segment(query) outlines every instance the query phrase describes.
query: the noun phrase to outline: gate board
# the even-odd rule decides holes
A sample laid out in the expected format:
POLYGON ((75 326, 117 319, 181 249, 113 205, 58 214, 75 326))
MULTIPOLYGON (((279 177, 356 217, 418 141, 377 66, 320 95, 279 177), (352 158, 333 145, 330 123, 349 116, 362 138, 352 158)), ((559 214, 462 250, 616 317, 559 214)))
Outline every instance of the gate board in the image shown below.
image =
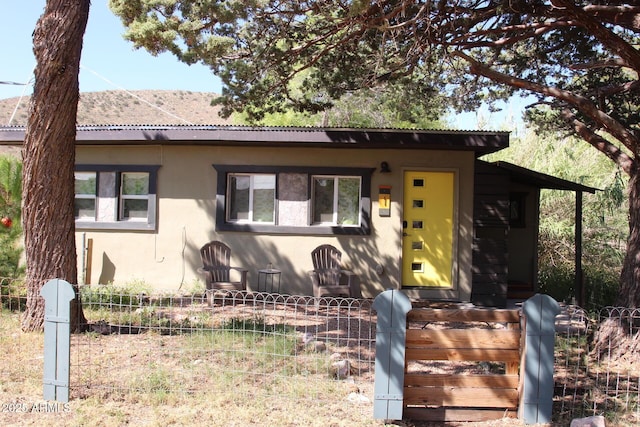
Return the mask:
POLYGON ((516 417, 520 397, 521 381, 520 375, 522 334, 520 326, 520 312, 516 310, 492 309, 440 309, 418 308, 410 311, 407 315, 404 390, 404 417, 416 420, 457 422, 490 420, 506 417, 516 417), (409 364, 417 362, 428 367, 430 361, 455 364, 461 362, 500 362, 504 367, 504 373, 455 373, 439 374, 408 371, 409 364), (433 322, 445 322, 436 329, 428 329, 433 322))

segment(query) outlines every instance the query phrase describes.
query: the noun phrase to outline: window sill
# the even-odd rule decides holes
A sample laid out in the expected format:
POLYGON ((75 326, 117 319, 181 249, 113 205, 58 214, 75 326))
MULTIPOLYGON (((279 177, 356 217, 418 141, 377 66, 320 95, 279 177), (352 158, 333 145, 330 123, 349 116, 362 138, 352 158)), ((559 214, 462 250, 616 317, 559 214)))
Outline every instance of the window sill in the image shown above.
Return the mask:
POLYGON ((216 224, 216 231, 228 231, 273 234, 306 235, 370 235, 370 229, 364 226, 358 227, 348 226, 350 227, 330 226, 284 226, 272 225, 250 224, 240 224, 220 222, 216 224))
POLYGON ((122 221, 118 222, 107 222, 85 221, 76 221, 75 226, 76 230, 117 230, 140 231, 156 231, 155 224, 151 224, 146 222, 122 221))

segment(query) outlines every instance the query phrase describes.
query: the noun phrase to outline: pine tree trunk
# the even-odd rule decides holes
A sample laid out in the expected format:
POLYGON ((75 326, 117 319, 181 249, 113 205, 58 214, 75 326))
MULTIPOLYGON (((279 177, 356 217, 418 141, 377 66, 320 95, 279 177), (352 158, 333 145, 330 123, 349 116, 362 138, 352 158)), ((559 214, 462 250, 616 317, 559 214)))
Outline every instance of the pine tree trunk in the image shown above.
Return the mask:
POLYGON ((629 235, 627 245, 627 249, 621 273, 620 287, 616 303, 617 306, 633 308, 640 308, 640 179, 636 168, 630 175, 628 187, 629 213, 629 235))
MULTIPOLYGON (((36 62, 34 91, 31 102, 23 153, 23 222, 26 262, 27 308, 22 319, 22 328, 26 331, 42 330, 44 318, 44 301, 40 295, 41 288, 50 279, 61 278, 75 285, 77 281, 74 208, 74 177, 76 120, 79 91, 78 79, 82 41, 88 18, 90 0, 47 0, 44 13, 37 22, 33 37, 36 62)), ((72 330, 76 330, 79 324, 86 324, 79 298, 72 302, 72 330)))

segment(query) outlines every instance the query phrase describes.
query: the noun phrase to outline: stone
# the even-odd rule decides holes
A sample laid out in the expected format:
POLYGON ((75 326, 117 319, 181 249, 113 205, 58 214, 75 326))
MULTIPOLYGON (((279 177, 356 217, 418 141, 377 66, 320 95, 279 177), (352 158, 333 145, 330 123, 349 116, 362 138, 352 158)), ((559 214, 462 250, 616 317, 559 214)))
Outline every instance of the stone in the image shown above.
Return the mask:
POLYGON ((603 416, 591 416, 589 417, 574 419, 571 422, 570 427, 606 427, 605 420, 603 416))
POLYGON ((332 363, 330 369, 332 376, 338 379, 345 379, 349 377, 351 368, 349 360, 343 359, 332 363))
POLYGON ((301 343, 305 345, 315 340, 315 337, 312 333, 306 332, 302 334, 301 333, 300 339, 301 343))
POLYGON ((367 404, 371 403, 370 399, 366 396, 360 393, 354 392, 353 392, 348 395, 347 400, 350 402, 358 404, 367 404))
POLYGON ((312 341, 306 345, 306 348, 312 351, 317 353, 321 353, 326 351, 326 343, 319 341, 315 340, 317 341, 312 341))

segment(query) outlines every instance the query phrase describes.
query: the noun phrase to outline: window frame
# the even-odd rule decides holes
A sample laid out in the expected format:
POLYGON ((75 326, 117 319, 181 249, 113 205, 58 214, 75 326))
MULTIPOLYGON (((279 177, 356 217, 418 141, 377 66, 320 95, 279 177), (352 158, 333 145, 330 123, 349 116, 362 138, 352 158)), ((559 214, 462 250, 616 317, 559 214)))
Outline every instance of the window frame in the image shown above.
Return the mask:
POLYGON ((79 199, 84 200, 93 200, 93 219, 89 219, 92 217, 86 216, 81 216, 75 217, 75 221, 95 221, 97 213, 98 201, 99 175, 99 173, 94 171, 74 171, 74 182, 75 180, 75 172, 87 174, 92 174, 95 182, 94 194, 84 193, 75 193, 75 181, 74 184, 74 214, 75 212, 75 201, 79 199))
POLYGON ((124 178, 126 174, 147 174, 150 183, 151 175, 147 172, 138 171, 134 172, 130 171, 122 171, 118 173, 117 180, 119 189, 118 196, 118 210, 117 221, 145 222, 145 219, 138 217, 125 217, 125 200, 147 200, 147 221, 149 214, 149 204, 150 192, 147 188, 147 195, 128 194, 124 194, 124 178))
POLYGON ((310 178, 311 184, 310 188, 311 192, 310 200, 311 204, 310 213, 310 222, 311 226, 327 226, 354 227, 359 227, 362 220, 362 195, 362 177, 358 175, 311 175, 310 178), (339 208, 340 190, 340 179, 358 179, 359 193, 357 219, 357 224, 339 224, 338 221, 339 208), (314 197, 316 194, 316 185, 318 179, 333 179, 332 210, 332 221, 315 221, 317 203, 314 197))
POLYGON ((75 166, 75 172, 95 172, 97 184, 96 193, 96 218, 89 220, 82 218, 76 218, 75 223, 76 229, 83 230, 120 230, 143 231, 157 231, 157 185, 159 165, 107 165, 81 164, 75 166), (123 173, 147 173, 149 177, 149 187, 147 196, 138 195, 134 198, 144 198, 148 200, 146 220, 141 218, 122 218, 122 177, 123 173), (100 200, 115 199, 116 204, 112 220, 98 220, 100 200), (100 173, 115 173, 115 181, 112 188, 106 188, 106 183, 101 181, 100 173))
POLYGON ((231 177, 249 177, 249 184, 248 219, 230 219, 231 209, 231 202, 225 208, 225 221, 230 223, 243 224, 269 224, 274 225, 276 224, 277 204, 276 191, 278 183, 277 174, 237 172, 232 172, 227 175, 227 189, 225 194, 230 194, 231 190, 231 177), (272 218, 271 221, 256 221, 254 217, 255 209, 254 201, 255 197, 254 190, 256 189, 255 184, 255 178, 258 176, 266 176, 273 177, 274 184, 273 191, 274 192, 272 218))
POLYGON ((375 168, 337 167, 320 167, 276 166, 234 165, 212 164, 217 174, 215 225, 216 231, 230 231, 258 233, 304 235, 371 235, 371 180, 375 168), (329 176, 360 177, 360 206, 359 210, 360 222, 358 226, 351 225, 345 226, 329 224, 311 224, 311 217, 307 218, 307 226, 278 225, 279 196, 279 177, 280 173, 290 173, 305 174, 307 178, 306 196, 309 209, 309 215, 311 215, 312 177, 320 175, 329 176), (267 174, 275 174, 276 178, 274 224, 254 223, 236 223, 227 221, 226 210, 227 183, 229 174, 238 174, 238 173, 267 174))

